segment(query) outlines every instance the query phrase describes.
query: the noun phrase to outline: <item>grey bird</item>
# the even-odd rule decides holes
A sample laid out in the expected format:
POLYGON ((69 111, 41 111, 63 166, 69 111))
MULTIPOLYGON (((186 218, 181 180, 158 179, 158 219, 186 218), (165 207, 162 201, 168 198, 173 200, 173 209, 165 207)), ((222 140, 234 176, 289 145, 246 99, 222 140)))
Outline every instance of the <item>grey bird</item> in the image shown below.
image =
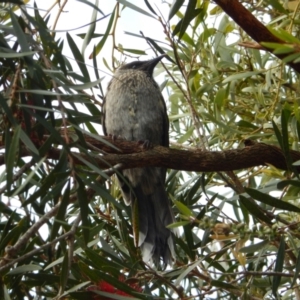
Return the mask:
MULTIPOLYGON (((165 55, 162 55, 151 60, 131 62, 120 67, 115 73, 109 84, 104 101, 103 114, 103 126, 104 134, 122 138, 132 141, 144 141, 146 145, 148 143, 169 147, 169 122, 166 110, 166 105, 158 85, 153 78, 153 71, 155 67, 165 55)), ((133 227, 138 227, 138 234, 133 230, 136 244, 141 249, 144 262, 152 261, 156 266, 161 266, 161 259, 164 268, 168 264, 172 264, 172 257, 174 257, 174 245, 172 233, 166 226, 174 222, 174 215, 165 188, 166 169, 158 167, 146 167, 144 168, 135 168, 122 171, 122 176, 117 176, 122 195, 127 205, 131 205, 133 227), (137 210, 138 218, 135 217, 137 210)))

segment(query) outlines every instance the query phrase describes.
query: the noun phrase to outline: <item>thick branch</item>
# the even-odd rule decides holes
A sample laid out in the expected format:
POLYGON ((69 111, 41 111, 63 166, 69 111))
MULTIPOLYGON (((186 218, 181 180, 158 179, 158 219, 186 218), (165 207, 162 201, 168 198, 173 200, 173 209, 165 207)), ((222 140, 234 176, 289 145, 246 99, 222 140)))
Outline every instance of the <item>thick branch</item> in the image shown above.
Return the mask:
MULTIPOLYGON (((222 151, 203 151, 195 149, 191 150, 183 150, 168 148, 160 146, 154 146, 149 149, 144 149, 142 145, 136 142, 119 139, 113 140, 108 137, 98 137, 102 139, 100 141, 85 135, 85 139, 92 148, 93 152, 89 155, 78 152, 73 152, 74 164, 85 165, 79 156, 92 163, 96 162, 100 168, 106 169, 118 165, 118 169, 125 169, 150 166, 164 167, 172 169, 189 171, 204 172, 209 172, 232 171, 258 166, 270 164, 280 169, 284 170, 288 169, 282 150, 275 146, 262 143, 257 143, 247 140, 245 142, 246 147, 242 149, 237 149, 222 151), (100 150, 95 155, 98 148, 100 150), (93 161, 91 161, 90 157, 93 157, 93 161)), ((53 159, 59 159, 61 150, 53 147, 47 154, 48 158, 53 159)), ((293 162, 300 159, 300 152, 291 150, 290 155, 293 162)), ((21 156, 32 156, 24 147, 21 156)), ((0 156, 0 165, 5 164, 4 156, 0 156)))
MULTIPOLYGON (((112 153, 104 156, 105 162, 110 165, 114 165, 119 162, 123 167, 123 169, 130 168, 150 166, 158 166, 172 169, 189 171, 206 172, 229 171, 242 169, 262 165, 270 164, 280 169, 287 170, 287 165, 283 154, 280 148, 262 143, 247 143, 246 147, 242 149, 238 149, 222 151, 215 151, 185 150, 172 149, 160 146, 156 146, 149 150, 145 150, 135 142, 131 142, 122 140, 111 141, 116 147, 129 154, 112 154, 118 151, 104 147, 106 152, 112 153)), ((296 151, 289 151, 293 161, 300 160, 300 153, 296 151)), ((108 166, 103 162, 98 162, 101 167, 108 166)))
MULTIPOLYGON (((214 0, 214 2, 220 6, 242 29, 258 43, 265 42, 280 43, 282 44, 287 43, 275 36, 257 19, 237 0, 214 0)), ((288 65, 298 72, 300 72, 300 63, 296 63, 290 62, 288 65)), ((292 53, 287 54, 275 54, 278 58, 282 59, 292 53)), ((268 51, 272 52, 273 49, 268 49, 265 47, 264 48, 268 51)))

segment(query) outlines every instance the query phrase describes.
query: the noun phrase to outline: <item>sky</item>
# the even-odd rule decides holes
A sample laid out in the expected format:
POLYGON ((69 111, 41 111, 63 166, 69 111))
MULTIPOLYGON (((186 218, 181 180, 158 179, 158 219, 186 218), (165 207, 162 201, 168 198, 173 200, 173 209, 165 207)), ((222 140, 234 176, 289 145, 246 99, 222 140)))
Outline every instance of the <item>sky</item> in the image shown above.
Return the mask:
MULTIPOLYGON (((130 8, 125 8, 121 13, 121 17, 118 22, 116 44, 122 44, 123 48, 131 48, 143 50, 150 48, 143 39, 133 37, 125 33, 126 32, 137 34, 141 31, 147 36, 158 39, 164 39, 163 29, 159 22, 153 19, 135 11, 130 8)), ((87 33, 88 27, 79 28, 90 22, 93 10, 93 8, 84 3, 79 0, 68 0, 59 19, 56 28, 58 30, 57 37, 66 38, 66 32, 70 33, 80 49, 82 44, 82 39, 77 36, 78 33, 87 33), (80 28, 77 30, 73 29, 80 28)), ((111 51, 112 47, 111 38, 108 38, 104 48, 98 56, 100 71, 103 66, 100 65, 104 56, 110 63, 111 59, 111 51)), ((167 18, 169 9, 169 4, 161 0, 148 0, 153 8, 159 10, 167 18)), ((117 2, 114 0, 105 1, 99 0, 99 7, 105 15, 112 12, 117 2)), ((44 16, 46 12, 57 0, 53 1, 37 0, 35 1, 40 11, 41 16, 44 16)), ((103 34, 109 19, 109 17, 104 20, 97 22, 96 33, 103 34)), ((99 42, 100 38, 92 40, 85 53, 86 63, 89 63, 88 55, 92 52, 93 46, 99 42)), ((51 15, 49 24, 53 24, 58 12, 60 6, 56 5, 51 11, 51 15)), ((149 12, 143 0, 131 0, 130 2, 142 9, 149 12)), ((153 51, 148 51, 148 56, 145 56, 145 60, 155 57, 153 51)), ((30 11, 34 1, 30 1, 27 7, 28 12, 30 11)), ((68 53, 67 43, 65 43, 64 54, 68 53)), ((116 52, 117 58, 122 61, 124 58, 116 52)), ((84 0, 94 4, 97 0, 84 0)), ((60 0, 61 6, 65 0, 60 0)), ((102 17, 99 13, 96 18, 102 17)), ((106 68, 102 71, 108 71, 106 68)))

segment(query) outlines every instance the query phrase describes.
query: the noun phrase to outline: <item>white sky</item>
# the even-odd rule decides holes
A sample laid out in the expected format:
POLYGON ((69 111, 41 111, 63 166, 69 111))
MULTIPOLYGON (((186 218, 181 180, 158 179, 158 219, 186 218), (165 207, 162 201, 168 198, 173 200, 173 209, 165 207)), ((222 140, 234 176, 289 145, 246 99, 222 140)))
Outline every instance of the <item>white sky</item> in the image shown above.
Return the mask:
MULTIPOLYGON (((121 13, 121 18, 118 19, 116 44, 122 44, 123 48, 132 48, 142 50, 150 48, 144 40, 125 34, 125 31, 131 32, 137 34, 141 31, 147 36, 157 39, 164 40, 163 29, 160 23, 154 19, 146 16, 127 7, 121 13)), ((91 19, 93 8, 84 3, 74 0, 69 0, 66 5, 59 19, 56 29, 66 31, 56 34, 64 39, 68 30, 80 50, 83 40, 75 35, 87 32, 88 26, 76 30, 72 30, 85 25, 89 23, 91 19)), ((100 70, 107 72, 106 68, 103 69, 102 58, 104 57, 111 63, 112 38, 108 37, 104 48, 97 57, 100 70)), ((149 0, 150 5, 159 13, 158 6, 161 13, 167 18, 169 11, 169 5, 161 0, 149 0)), ((113 0, 99 0, 99 7, 105 15, 112 12, 117 2, 113 0)), ((55 1, 35 0, 40 12, 42 17, 55 1)), ((97 22, 96 33, 103 34, 105 30, 110 17, 108 17, 104 20, 97 22)), ((100 41, 100 37, 92 40, 89 46, 85 52, 86 63, 89 64, 88 55, 92 52, 93 47, 100 41)), ((130 2, 142 9, 149 12, 143 0, 130 0, 130 2)), ((51 18, 49 24, 52 24, 57 15, 59 8, 58 4, 51 12, 51 18)), ((143 59, 149 59, 154 57, 154 53, 150 50, 143 59)), ((32 0, 27 6, 29 11, 33 4, 32 0)), ((65 42, 64 53, 67 54, 67 42, 65 42)), ((98 12, 97 19, 103 17, 98 12)), ((90 0, 91 3, 95 4, 95 0, 90 0)), ((121 54, 117 59, 122 60, 121 54)), ((61 4, 65 1, 60 0, 61 4)), ((115 52, 116 56, 119 53, 115 52)), ((93 61, 90 61, 91 66, 93 61)))

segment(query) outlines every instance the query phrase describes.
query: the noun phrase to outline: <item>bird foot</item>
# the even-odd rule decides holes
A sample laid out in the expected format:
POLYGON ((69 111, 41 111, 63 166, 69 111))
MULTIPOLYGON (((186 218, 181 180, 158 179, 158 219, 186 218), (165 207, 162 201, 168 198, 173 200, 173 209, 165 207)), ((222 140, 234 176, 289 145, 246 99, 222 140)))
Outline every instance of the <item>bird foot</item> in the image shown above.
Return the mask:
POLYGON ((153 146, 149 140, 139 140, 137 141, 138 145, 141 145, 143 149, 147 150, 153 147, 153 146))
POLYGON ((114 141, 118 140, 116 139, 121 140, 126 140, 126 138, 124 138, 119 135, 119 136, 112 134, 108 134, 108 138, 109 137, 114 141))

